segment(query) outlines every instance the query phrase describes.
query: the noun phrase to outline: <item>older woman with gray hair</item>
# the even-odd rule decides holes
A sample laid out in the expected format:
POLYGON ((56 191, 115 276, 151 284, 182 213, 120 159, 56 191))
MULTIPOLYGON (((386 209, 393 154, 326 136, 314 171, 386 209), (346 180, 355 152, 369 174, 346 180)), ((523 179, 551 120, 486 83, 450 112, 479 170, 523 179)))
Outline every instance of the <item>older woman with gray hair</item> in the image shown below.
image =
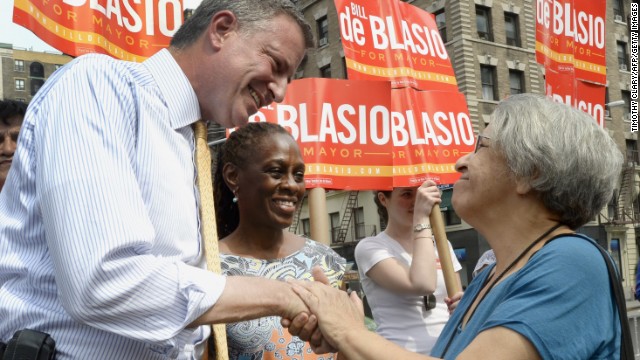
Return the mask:
MULTIPOLYGON (((619 359, 621 354, 621 322, 605 259, 591 239, 573 232, 594 218, 610 199, 621 169, 622 156, 613 140, 587 114, 537 95, 524 94, 509 97, 498 105, 485 131, 479 135, 475 151, 460 158, 455 168, 462 175, 455 185, 452 200, 457 213, 487 239, 496 256, 496 262, 476 277, 470 284, 431 353, 434 358, 457 359, 619 359)), ((319 283, 297 284, 294 289, 318 317, 320 329, 332 345, 351 359, 424 359, 428 357, 407 352, 367 331, 362 324, 358 301, 319 283)))

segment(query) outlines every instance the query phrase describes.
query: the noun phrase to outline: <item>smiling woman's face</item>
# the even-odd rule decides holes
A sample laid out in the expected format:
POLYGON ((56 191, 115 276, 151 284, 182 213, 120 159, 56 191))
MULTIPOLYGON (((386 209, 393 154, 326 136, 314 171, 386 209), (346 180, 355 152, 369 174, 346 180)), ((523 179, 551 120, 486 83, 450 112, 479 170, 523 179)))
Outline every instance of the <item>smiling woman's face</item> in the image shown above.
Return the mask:
POLYGON ((305 191, 304 173, 305 167, 298 145, 290 135, 278 133, 268 137, 264 137, 261 144, 250 161, 237 170, 238 200, 241 221, 256 226, 272 227, 283 229, 291 225, 296 210, 303 198, 305 191))

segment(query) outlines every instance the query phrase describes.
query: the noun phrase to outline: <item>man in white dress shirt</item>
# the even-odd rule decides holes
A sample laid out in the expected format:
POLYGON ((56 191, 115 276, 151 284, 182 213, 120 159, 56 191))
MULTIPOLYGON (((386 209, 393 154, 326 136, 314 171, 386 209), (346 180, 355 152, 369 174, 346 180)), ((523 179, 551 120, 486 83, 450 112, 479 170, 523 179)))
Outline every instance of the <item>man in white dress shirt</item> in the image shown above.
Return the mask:
MULTIPOLYGON (((130 63, 95 54, 79 57, 52 75, 32 101, 25 118, 11 172, 0 196, 0 342, 6 343, 18 329, 30 328, 49 333, 57 343, 57 359, 189 359, 201 357, 210 328, 200 325, 277 315, 304 322, 306 308, 286 283, 258 278, 222 277, 206 270, 199 232, 198 205, 192 124, 201 118, 228 127, 242 125, 262 106, 283 100, 287 85, 314 39, 309 26, 290 0, 205 0, 173 38, 170 48, 162 50, 142 63, 130 63)), ((307 326, 314 327, 313 317, 307 326)))

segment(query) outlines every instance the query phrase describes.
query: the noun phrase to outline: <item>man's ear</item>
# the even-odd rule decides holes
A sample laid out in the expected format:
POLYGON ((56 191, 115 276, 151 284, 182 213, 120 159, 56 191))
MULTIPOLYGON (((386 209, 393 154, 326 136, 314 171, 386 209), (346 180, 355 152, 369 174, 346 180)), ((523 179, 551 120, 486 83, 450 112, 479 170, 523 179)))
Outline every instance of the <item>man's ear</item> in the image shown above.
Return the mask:
POLYGON ((230 163, 226 163, 223 168, 222 173, 223 178, 227 186, 233 191, 238 188, 238 169, 234 164, 230 163))
POLYGON ((238 31, 238 22, 235 14, 227 10, 223 10, 213 15, 207 33, 211 44, 215 50, 219 50, 227 37, 238 31))

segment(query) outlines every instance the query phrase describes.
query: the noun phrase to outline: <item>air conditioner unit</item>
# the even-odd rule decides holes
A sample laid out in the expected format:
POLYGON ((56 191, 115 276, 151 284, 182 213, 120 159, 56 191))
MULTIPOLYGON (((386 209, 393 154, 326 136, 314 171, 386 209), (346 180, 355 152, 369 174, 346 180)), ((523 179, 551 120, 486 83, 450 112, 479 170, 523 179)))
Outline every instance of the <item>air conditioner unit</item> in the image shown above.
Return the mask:
POLYGON ((604 110, 604 117, 611 117, 610 112, 610 110, 604 110))
POLYGON ((324 37, 319 39, 319 46, 324 46, 328 44, 328 38, 326 37, 324 37))
POLYGON ((627 71, 628 69, 626 64, 620 64, 619 67, 620 70, 623 71, 627 71))
POLYGON ((621 15, 615 15, 615 21, 623 22, 623 19, 621 15))

